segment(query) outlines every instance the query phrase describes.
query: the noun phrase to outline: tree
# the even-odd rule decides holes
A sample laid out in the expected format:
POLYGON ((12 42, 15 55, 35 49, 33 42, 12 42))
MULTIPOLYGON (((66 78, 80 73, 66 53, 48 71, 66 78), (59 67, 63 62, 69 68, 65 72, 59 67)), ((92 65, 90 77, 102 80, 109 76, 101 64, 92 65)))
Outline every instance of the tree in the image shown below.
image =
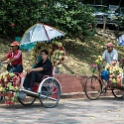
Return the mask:
POLYGON ((6 35, 13 36, 13 37, 18 35, 22 36, 22 35, 25 31, 27 29, 34 24, 40 22, 50 25, 66 32, 68 36, 73 36, 86 35, 91 35, 94 33, 96 24, 94 20, 94 17, 91 16, 91 10, 87 7, 89 6, 83 6, 78 3, 78 1, 72 0, 65 0, 67 1, 59 0, 33 0, 3 0, 0 11, 0 33, 6 35), (55 5, 58 1, 60 4, 60 6, 55 5))

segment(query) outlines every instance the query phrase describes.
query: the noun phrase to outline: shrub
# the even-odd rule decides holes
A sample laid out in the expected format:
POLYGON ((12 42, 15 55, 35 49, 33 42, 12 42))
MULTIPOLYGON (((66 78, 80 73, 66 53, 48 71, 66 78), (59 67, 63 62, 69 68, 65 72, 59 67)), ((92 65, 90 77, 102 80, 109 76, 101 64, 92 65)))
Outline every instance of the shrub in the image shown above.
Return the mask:
POLYGON ((94 21, 94 17, 91 16, 91 12, 89 8, 87 6, 83 6, 78 3, 77 1, 73 0, 68 0, 64 1, 62 0, 58 0, 57 2, 50 0, 3 0, 0 7, 0 32, 2 35, 6 35, 13 36, 22 35, 25 31, 27 29, 34 24, 39 22, 47 24, 57 28, 64 31, 65 32, 71 37, 76 36, 76 37, 82 35, 90 35, 94 34, 96 24, 94 21), (54 4, 58 2, 61 3, 60 6, 56 6, 58 5, 54 4))

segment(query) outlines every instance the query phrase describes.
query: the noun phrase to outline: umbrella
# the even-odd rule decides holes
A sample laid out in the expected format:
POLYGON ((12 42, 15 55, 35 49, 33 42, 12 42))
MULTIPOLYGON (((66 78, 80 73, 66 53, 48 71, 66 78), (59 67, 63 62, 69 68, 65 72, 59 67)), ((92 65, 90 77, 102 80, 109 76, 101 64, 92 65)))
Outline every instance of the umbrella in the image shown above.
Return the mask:
POLYGON ((65 36, 65 33, 53 27, 46 25, 42 23, 38 23, 34 25, 27 30, 24 34, 20 42, 21 42, 21 45, 25 45, 34 43, 46 41, 47 42, 51 42, 52 39, 59 38, 65 36))

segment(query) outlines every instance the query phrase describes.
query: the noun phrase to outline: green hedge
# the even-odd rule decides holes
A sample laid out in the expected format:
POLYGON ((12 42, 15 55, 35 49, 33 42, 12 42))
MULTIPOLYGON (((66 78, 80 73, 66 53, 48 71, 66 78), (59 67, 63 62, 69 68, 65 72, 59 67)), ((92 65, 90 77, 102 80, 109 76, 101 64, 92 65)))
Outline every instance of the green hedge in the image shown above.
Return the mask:
POLYGON ((4 35, 5 36, 10 36, 14 37, 19 35, 22 36, 22 35, 25 31, 27 29, 34 24, 39 22, 47 24, 55 27, 67 33, 67 35, 71 37, 83 35, 93 35, 95 31, 96 23, 94 20, 94 17, 91 16, 91 13, 89 7, 80 5, 77 1, 73 0, 65 0, 67 1, 61 0, 54 1, 52 0, 2 0, 0 6, 0 34, 4 35), (56 5, 57 2, 61 3, 61 5, 56 5))

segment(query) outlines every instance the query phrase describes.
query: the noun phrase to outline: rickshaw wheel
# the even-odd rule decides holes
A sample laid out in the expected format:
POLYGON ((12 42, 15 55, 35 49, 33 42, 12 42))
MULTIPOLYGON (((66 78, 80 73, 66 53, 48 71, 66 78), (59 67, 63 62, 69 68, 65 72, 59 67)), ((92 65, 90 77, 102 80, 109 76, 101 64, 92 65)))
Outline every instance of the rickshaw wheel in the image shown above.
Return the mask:
POLYGON ((35 97, 29 96, 28 95, 23 99, 22 99, 18 97, 18 100, 22 105, 27 106, 31 105, 35 102, 36 98, 35 97))
POLYGON ((123 98, 124 94, 124 91, 120 89, 115 89, 117 88, 113 89, 112 90, 112 94, 117 98, 123 98))
POLYGON ((0 101, 2 101, 3 100, 3 96, 0 96, 0 101))
POLYGON ((60 99, 61 92, 60 85, 58 81, 58 80, 53 77, 49 77, 45 78, 42 82, 41 89, 40 87, 41 91, 39 93, 39 97, 41 104, 45 107, 50 108, 55 107, 58 103, 60 99))

